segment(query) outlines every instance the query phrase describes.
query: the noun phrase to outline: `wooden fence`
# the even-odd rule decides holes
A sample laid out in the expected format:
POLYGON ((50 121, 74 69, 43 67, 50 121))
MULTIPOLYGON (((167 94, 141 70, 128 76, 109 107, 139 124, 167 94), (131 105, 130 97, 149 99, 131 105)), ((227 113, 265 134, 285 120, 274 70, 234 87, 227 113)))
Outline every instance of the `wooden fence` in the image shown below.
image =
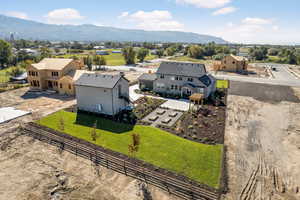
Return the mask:
POLYGON ((220 191, 206 185, 200 184, 189 179, 171 172, 154 166, 139 160, 131 158, 127 156, 98 146, 83 140, 74 137, 34 123, 28 123, 22 127, 24 133, 31 136, 36 139, 50 144, 56 146, 61 149, 90 160, 97 165, 100 165, 126 175, 126 176, 130 176, 149 184, 156 186, 170 193, 183 199, 204 200, 216 200, 220 198, 220 191))

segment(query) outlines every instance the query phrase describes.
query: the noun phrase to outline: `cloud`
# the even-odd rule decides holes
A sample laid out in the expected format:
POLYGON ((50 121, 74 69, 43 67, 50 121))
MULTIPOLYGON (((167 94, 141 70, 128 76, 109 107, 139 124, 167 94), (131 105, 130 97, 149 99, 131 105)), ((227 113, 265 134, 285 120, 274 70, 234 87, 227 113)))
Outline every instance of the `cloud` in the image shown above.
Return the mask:
POLYGON ((216 16, 217 15, 223 15, 235 12, 237 9, 238 8, 232 7, 226 7, 222 8, 218 10, 215 11, 215 13, 214 11, 212 15, 216 16))
POLYGON ((184 4, 191 5, 195 6, 199 8, 218 8, 222 7, 227 4, 231 2, 231 0, 176 0, 176 3, 180 4, 184 4))
POLYGON ((124 18, 128 16, 129 14, 129 12, 123 12, 123 14, 122 12, 120 16, 117 17, 120 18, 124 18))
POLYGON ((236 23, 228 22, 224 27, 218 28, 214 31, 210 33, 224 38, 226 40, 234 42, 251 43, 267 43, 271 41, 271 40, 276 41, 281 41, 278 39, 273 39, 276 38, 280 38, 282 41, 282 36, 279 32, 280 28, 273 19, 253 17, 247 17, 236 23))
POLYGON ((23 19, 29 19, 28 15, 26 13, 17 11, 12 11, 4 13, 5 15, 18 18, 23 19))
POLYGON ((55 24, 77 24, 77 22, 85 18, 83 15, 82 17, 80 13, 78 10, 70 8, 66 8, 64 9, 58 9, 51 11, 45 16, 47 19, 48 23, 55 24))
POLYGON ((123 12, 119 17, 120 19, 124 19, 128 21, 129 22, 133 22, 137 28, 147 30, 182 30, 184 26, 184 25, 175 20, 174 20, 172 15, 169 11, 161 10, 153 10, 155 11, 148 12, 142 11, 138 11, 134 13, 130 14, 129 12, 123 12))
POLYGON ((261 25, 272 24, 272 20, 270 19, 256 18, 252 18, 249 17, 245 18, 243 21, 242 19, 242 23, 252 25, 261 25))

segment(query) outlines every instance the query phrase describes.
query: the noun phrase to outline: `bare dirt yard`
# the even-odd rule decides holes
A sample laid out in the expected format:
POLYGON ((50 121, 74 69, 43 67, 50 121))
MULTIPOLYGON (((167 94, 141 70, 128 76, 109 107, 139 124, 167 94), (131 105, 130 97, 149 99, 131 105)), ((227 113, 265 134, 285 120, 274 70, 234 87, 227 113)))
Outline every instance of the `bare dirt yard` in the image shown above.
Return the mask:
POLYGON ((178 199, 161 190, 129 177, 120 174, 105 168, 93 165, 90 161, 76 156, 66 151, 60 152, 57 148, 33 139, 27 136, 21 135, 19 131, 14 131, 6 133, 0 133, 0 199, 11 200, 67 200, 71 199, 90 200, 148 200, 176 200, 178 199))
POLYGON ((259 199, 274 200, 293 200, 300 199, 300 104, 296 101, 295 96, 290 90, 276 86, 269 86, 272 88, 259 87, 255 84, 253 86, 258 93, 252 93, 255 98, 242 94, 248 88, 240 86, 239 90, 235 89, 235 94, 229 95, 228 100, 227 116, 225 136, 225 145, 227 149, 227 164, 228 184, 229 192, 225 195, 223 199, 234 200, 238 199, 245 200, 259 199), (281 97, 273 94, 280 93, 281 97))

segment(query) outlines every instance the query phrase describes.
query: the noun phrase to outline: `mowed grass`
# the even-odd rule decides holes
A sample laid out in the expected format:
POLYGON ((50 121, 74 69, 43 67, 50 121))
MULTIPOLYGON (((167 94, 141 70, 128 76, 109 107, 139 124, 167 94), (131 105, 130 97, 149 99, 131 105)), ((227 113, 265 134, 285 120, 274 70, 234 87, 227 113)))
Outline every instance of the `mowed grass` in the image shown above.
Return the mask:
POLYGON ((170 170, 186 176, 201 183, 217 188, 219 187, 221 162, 223 145, 206 145, 190 141, 153 127, 137 125, 133 126, 126 124, 117 123, 110 120, 85 114, 79 114, 63 111, 59 111, 40 120, 37 122, 40 124, 59 131, 59 120, 63 118, 65 125, 64 132, 68 134, 85 140, 106 148, 128 155, 128 146, 131 142, 131 133, 139 133, 141 140, 140 148, 138 152, 135 156, 136 158, 152 164, 156 166, 170 170), (99 137, 95 143, 91 139, 91 130, 96 120, 97 122, 97 133, 99 137))
MULTIPOLYGON (((109 55, 105 55, 103 56, 106 60, 108 66, 113 66, 124 65, 126 64, 123 56, 122 53, 113 53, 111 52, 115 50, 113 49, 109 49, 104 51, 107 51, 111 54, 109 55)), ((87 54, 68 54, 60 56, 57 57, 70 58, 74 56, 81 58, 89 55, 87 54)), ((145 59, 146 60, 151 60, 157 58, 157 56, 149 54, 145 59)), ((90 51, 90 56, 95 55, 95 52, 97 51, 90 51)), ((137 62, 138 62, 137 58, 136 61, 137 62)), ((119 49, 118 51, 120 51, 119 49)))

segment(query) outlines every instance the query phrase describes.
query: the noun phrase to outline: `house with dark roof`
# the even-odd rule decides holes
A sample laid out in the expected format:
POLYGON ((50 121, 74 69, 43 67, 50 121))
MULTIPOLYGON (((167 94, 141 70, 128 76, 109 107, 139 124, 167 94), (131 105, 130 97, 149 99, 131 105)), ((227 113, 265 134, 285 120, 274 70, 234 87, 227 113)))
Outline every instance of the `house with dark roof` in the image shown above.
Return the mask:
POLYGON ((145 89, 142 87, 146 81, 153 81, 153 91, 160 94, 167 94, 176 95, 182 97, 188 97, 195 93, 200 93, 206 98, 210 96, 216 89, 216 79, 207 72, 204 64, 193 63, 189 62, 168 62, 162 62, 159 67, 154 77, 153 75, 142 75, 139 80, 140 80, 140 89, 145 89))
POLYGON ((146 90, 149 91, 153 90, 154 86, 153 86, 157 76, 155 75, 157 74, 151 73, 145 73, 141 75, 138 79, 139 84, 139 88, 142 90, 146 90))
POLYGON ((117 114, 128 107, 130 103, 129 96, 129 81, 125 78, 123 74, 114 75, 106 74, 94 74, 86 73, 81 75, 79 79, 75 83, 77 106, 78 110, 81 110, 101 114, 110 115, 112 116, 117 114))

